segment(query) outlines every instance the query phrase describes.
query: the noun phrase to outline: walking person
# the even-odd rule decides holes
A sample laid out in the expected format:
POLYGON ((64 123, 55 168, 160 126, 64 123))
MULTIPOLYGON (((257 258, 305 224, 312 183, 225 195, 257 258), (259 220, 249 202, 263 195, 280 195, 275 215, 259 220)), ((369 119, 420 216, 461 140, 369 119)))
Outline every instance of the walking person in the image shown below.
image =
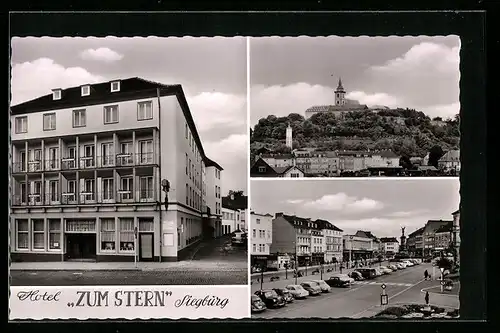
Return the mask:
POLYGON ((429 305, 429 293, 427 292, 426 291, 425 298, 426 305, 429 305))
POLYGON ((427 270, 425 270, 424 275, 424 279, 427 280, 429 279, 429 274, 427 270))

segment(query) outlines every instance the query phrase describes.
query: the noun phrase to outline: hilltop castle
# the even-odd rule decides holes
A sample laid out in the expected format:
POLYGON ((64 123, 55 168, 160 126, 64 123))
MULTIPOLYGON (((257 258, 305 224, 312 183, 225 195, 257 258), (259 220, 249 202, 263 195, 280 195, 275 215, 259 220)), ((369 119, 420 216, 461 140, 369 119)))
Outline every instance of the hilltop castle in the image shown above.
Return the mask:
POLYGON ((319 113, 327 112, 334 113, 338 117, 342 117, 344 113, 356 111, 361 111, 369 109, 367 105, 361 104, 357 101, 348 99, 345 98, 346 92, 342 84, 341 78, 339 78, 338 85, 334 92, 335 100, 335 105, 327 105, 313 106, 309 108, 305 111, 305 118, 308 119, 313 115, 319 113))

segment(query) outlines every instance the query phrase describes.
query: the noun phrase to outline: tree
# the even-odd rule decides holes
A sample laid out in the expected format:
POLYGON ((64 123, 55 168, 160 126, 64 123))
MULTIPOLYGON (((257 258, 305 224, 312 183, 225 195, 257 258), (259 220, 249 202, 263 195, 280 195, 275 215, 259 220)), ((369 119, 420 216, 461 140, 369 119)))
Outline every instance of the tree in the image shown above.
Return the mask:
POLYGON ((453 262, 449 259, 445 257, 439 257, 436 262, 436 266, 440 268, 440 269, 442 268, 445 270, 451 270, 453 267, 453 262))
POLYGON ((429 158, 428 165, 431 166, 438 168, 438 162, 440 158, 444 155, 444 152, 441 147, 442 146, 436 145, 429 150, 429 158))
POLYGON ((228 196, 235 195, 233 196, 238 197, 243 196, 244 191, 242 190, 236 190, 238 191, 233 190, 229 190, 228 195, 228 196))

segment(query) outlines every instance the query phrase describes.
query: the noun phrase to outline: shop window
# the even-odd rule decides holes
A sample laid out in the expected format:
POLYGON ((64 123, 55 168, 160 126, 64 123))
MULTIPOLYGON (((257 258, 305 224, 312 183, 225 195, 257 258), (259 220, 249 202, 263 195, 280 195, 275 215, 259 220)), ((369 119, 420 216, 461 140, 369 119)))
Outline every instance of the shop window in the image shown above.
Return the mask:
POLYGON ((49 249, 61 249, 60 238, 61 240, 61 220, 57 219, 49 219, 49 249))
POLYGON ((115 224, 115 219, 113 218, 108 218, 104 219, 101 219, 101 234, 100 238, 101 242, 101 250, 106 251, 115 251, 116 238, 115 229, 116 231, 115 224))
POLYGON ((35 249, 40 250, 45 248, 45 239, 44 234, 45 230, 44 221, 43 219, 34 219, 32 220, 33 232, 33 249, 35 249))
POLYGON ((17 234, 17 249, 28 249, 29 241, 29 224, 27 219, 19 219, 21 220, 16 220, 16 224, 17 228, 16 232, 17 234))
POLYGON ((134 220, 132 219, 121 219, 120 222, 120 251, 126 252, 130 252, 134 251, 134 220))

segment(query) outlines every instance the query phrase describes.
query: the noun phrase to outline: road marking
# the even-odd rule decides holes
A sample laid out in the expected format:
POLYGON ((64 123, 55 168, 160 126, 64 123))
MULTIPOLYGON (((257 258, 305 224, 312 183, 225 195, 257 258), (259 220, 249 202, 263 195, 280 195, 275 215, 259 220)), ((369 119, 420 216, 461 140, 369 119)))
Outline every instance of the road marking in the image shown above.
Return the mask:
POLYGON ((421 280, 414 284, 409 286, 401 291, 395 294, 388 298, 388 300, 394 299, 393 298, 398 296, 403 293, 415 286, 421 283, 422 282, 426 280, 424 279, 421 280))
POLYGON ((39 273, 34 272, 32 272, 28 274, 32 275, 36 275, 39 273))
POLYGON ((73 275, 81 275, 84 273, 80 272, 74 272, 73 275))
POLYGON ((356 281, 352 284, 370 285, 384 285, 384 284, 388 286, 413 286, 413 284, 409 283, 390 282, 382 282, 364 281, 356 281))

